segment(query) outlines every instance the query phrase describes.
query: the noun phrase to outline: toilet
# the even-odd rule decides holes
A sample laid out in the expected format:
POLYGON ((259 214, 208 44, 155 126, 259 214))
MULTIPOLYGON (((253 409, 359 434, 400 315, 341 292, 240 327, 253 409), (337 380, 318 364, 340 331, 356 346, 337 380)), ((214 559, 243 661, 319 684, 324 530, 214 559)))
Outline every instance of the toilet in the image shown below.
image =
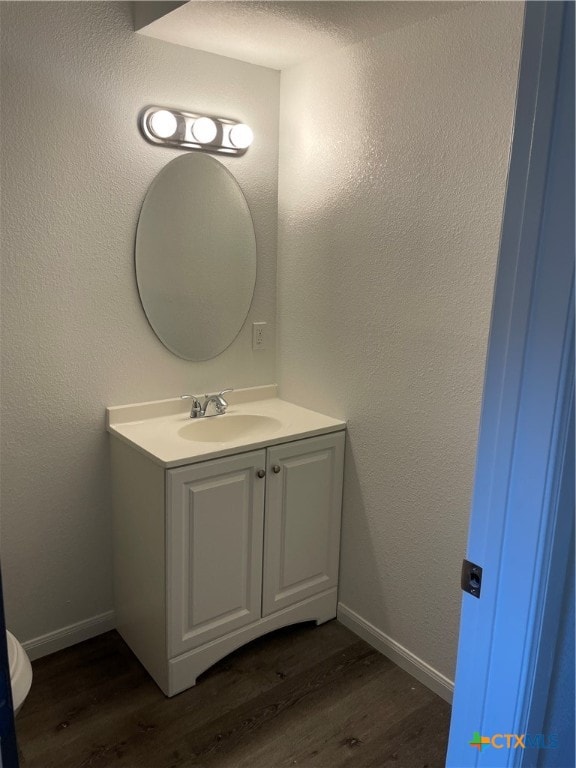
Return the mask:
POLYGON ((30 661, 26 652, 22 646, 14 636, 6 630, 9 666, 13 702, 14 716, 18 713, 25 699, 29 692, 32 682, 32 669, 30 661))

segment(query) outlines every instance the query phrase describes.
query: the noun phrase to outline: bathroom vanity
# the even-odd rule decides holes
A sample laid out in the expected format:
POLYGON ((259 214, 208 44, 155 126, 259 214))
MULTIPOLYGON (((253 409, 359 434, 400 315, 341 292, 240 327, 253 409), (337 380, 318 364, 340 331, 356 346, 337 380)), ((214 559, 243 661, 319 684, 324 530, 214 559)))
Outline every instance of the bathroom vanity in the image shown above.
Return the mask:
POLYGON ((117 629, 166 695, 173 695, 195 684, 197 676, 231 651, 265 633, 293 623, 314 620, 318 625, 336 616, 345 423, 277 399, 275 386, 233 391, 226 414, 192 420, 186 402, 178 399, 107 409, 107 428, 111 435, 112 474, 114 505, 114 586, 117 629))

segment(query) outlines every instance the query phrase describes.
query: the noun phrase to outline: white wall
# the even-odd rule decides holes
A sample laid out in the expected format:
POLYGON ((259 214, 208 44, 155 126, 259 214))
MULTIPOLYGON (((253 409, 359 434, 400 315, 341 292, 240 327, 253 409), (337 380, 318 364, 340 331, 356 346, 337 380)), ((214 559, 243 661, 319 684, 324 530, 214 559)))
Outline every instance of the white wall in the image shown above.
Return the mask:
POLYGON ((394 31, 282 73, 281 86, 278 279, 279 379, 283 398, 350 420, 345 475, 340 601, 355 621, 373 626, 382 643, 402 646, 410 656, 448 678, 453 678, 460 606, 459 573, 465 546, 487 338, 510 143, 523 12, 522 3, 475 3, 394 31))
MULTIPOLYGON (((2 20, 2 433, 1 553, 8 623, 23 641, 106 612, 112 609, 108 453, 103 407, 230 385, 247 386, 274 381, 274 351, 251 353, 250 321, 275 319, 278 72, 134 35, 130 3, 2 3, 2 20), (212 362, 194 364, 180 360, 163 348, 149 327, 139 303, 133 271, 133 240, 140 204, 153 177, 178 152, 149 145, 140 138, 135 121, 142 106, 152 103, 185 107, 242 119, 254 126, 257 141, 244 157, 223 160, 241 182, 254 216, 259 253, 256 294, 247 325, 232 346, 212 362)), ((460 562, 464 552, 486 343, 511 129, 523 7, 521 3, 470 3, 282 73, 279 265, 279 373, 284 397, 350 420, 345 486, 341 600, 348 609, 444 675, 452 677, 458 624, 460 562)))
POLYGON ((112 608, 110 508, 107 437, 104 430, 104 406, 175 396, 181 393, 268 383, 274 381, 275 351, 272 343, 267 352, 251 352, 250 323, 254 320, 267 320, 274 338, 276 269, 277 155, 279 72, 160 42, 132 32, 131 3, 57 2, 2 2, 2 18, 2 354, 2 442, 1 551, 7 623, 23 641, 106 612, 112 608), (133 266, 133 242, 141 202, 155 174, 179 152, 150 145, 139 136, 136 117, 143 106, 155 103, 214 113, 246 121, 255 129, 256 141, 245 157, 222 159, 241 184, 253 213, 258 247, 258 277, 253 305, 245 328, 229 349, 211 362, 196 364, 177 359, 161 345, 148 325, 138 299, 133 266))

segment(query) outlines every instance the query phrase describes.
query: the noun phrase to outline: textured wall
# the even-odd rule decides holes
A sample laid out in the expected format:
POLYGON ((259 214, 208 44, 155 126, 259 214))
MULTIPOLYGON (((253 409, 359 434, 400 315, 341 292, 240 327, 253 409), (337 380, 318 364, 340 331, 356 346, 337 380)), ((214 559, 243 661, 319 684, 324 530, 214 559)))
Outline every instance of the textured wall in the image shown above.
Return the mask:
POLYGON ((275 350, 272 342, 267 352, 251 353, 250 321, 267 320, 274 339, 277 199, 278 72, 141 37, 132 31, 131 3, 64 3, 2 2, 2 252, 2 445, 1 550, 7 622, 22 641, 111 610, 111 549, 107 438, 104 429, 104 406, 231 386, 249 386, 274 381, 275 350), (157 341, 140 307, 133 270, 133 243, 140 204, 154 176, 178 151, 151 146, 140 137, 136 123, 139 110, 150 103, 178 106, 245 120, 255 129, 256 141, 245 157, 224 159, 244 190, 254 217, 259 255, 256 293, 247 325, 229 349, 212 361, 196 364, 177 359, 157 341))
POLYGON ((522 3, 478 3, 399 29, 281 73, 278 302, 279 379, 282 397, 350 420, 345 475, 340 601, 442 674, 453 677, 460 605, 459 572, 465 547, 486 346, 513 115, 523 9, 522 3))

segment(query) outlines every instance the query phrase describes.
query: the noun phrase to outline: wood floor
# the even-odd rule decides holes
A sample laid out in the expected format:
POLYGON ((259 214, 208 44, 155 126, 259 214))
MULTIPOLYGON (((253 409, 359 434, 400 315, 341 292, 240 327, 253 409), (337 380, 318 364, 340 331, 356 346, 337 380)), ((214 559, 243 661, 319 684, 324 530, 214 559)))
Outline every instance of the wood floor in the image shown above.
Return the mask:
POLYGON ((211 768, 278 768, 291 765, 303 768, 441 768, 444 764, 449 722, 449 705, 335 621, 320 626, 300 625, 268 635, 232 654, 206 672, 195 687, 171 699, 165 698, 118 635, 113 631, 33 663, 35 682, 16 722, 22 768, 181 768, 192 766, 211 768))

